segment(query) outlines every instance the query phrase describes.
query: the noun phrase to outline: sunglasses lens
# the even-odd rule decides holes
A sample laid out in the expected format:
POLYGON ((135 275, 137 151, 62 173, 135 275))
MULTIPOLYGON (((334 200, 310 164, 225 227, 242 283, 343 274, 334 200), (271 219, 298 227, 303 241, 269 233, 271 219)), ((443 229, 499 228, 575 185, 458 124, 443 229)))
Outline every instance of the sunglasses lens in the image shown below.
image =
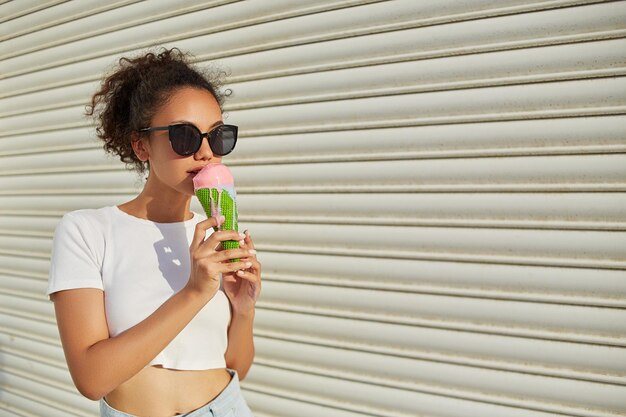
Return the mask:
POLYGON ((237 135, 237 129, 233 127, 227 125, 223 125, 216 128, 215 132, 210 136, 210 146, 213 152, 218 155, 225 155, 229 153, 234 149, 236 141, 237 135))
MULTIPOLYGON (((187 156, 197 152, 200 147, 202 138, 199 131, 194 126, 185 124, 179 124, 170 126, 170 138, 173 150, 181 156, 187 156)), ((237 129, 235 126, 223 125, 216 128, 209 137, 209 144, 211 149, 214 154, 222 156, 231 153, 235 146, 237 135, 237 129)))
POLYGON ((187 156, 197 152, 200 146, 201 138, 200 134, 193 126, 182 124, 178 125, 170 126, 170 140, 174 151, 182 156, 187 156))

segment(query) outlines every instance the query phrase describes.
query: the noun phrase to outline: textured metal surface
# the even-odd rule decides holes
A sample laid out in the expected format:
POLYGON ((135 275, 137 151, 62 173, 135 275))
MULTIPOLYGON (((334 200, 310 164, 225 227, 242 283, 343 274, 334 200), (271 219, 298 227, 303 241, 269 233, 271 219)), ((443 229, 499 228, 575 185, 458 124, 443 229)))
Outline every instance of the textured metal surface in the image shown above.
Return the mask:
MULTIPOLYGON (((240 126, 241 142, 227 161, 237 181, 240 229, 250 229, 264 267, 264 286, 255 321, 256 360, 242 386, 255 416, 514 417, 572 416, 610 417, 626 415, 626 1, 425 0, 367 1, 249 1, 164 2, 155 0, 106 2, 0 2, 0 286, 0 416, 96 416, 98 405, 78 395, 69 375, 54 318, 54 307, 45 296, 52 234, 61 215, 70 210, 123 203, 142 189, 117 158, 105 155, 82 111, 102 75, 119 57, 153 45, 175 46, 192 51, 201 67, 229 69, 225 120, 240 126)), ((192 200, 192 209, 202 212, 200 204, 192 200)))

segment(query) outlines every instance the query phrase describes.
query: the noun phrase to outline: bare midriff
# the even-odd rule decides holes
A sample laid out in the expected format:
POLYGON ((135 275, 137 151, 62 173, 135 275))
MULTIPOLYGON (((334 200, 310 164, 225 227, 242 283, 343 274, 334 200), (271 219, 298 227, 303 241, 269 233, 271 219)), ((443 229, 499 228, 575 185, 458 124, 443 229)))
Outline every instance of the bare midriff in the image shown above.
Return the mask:
POLYGON ((190 412, 203 406, 210 402, 220 394, 229 383, 232 375, 224 368, 201 370, 180 370, 164 368, 160 365, 146 367, 105 396, 105 401, 113 408, 126 413, 140 417, 169 417, 190 412))

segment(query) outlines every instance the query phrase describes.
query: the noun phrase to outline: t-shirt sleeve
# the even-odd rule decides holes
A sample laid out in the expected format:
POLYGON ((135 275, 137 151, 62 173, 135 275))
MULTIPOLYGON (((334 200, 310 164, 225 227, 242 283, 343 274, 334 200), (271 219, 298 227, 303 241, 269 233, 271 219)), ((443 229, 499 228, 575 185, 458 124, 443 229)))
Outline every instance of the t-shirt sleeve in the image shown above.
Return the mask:
POLYGON ((50 294, 57 291, 76 288, 93 288, 104 289, 101 271, 101 257, 98 253, 98 237, 94 233, 94 229, 83 222, 79 215, 66 213, 56 226, 53 238, 47 293, 50 301, 50 294))

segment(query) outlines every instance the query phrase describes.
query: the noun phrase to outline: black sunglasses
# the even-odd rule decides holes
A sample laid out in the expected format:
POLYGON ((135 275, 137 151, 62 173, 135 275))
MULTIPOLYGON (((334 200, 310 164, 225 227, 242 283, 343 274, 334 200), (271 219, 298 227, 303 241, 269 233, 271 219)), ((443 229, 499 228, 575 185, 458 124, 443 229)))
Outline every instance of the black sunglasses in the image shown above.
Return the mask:
POLYGON ((198 151, 205 136, 207 137, 211 149, 214 154, 221 156, 229 154, 235 147, 237 139, 238 127, 234 125, 226 124, 222 124, 217 126, 208 132, 202 133, 195 125, 188 123, 182 123, 178 124, 172 124, 168 126, 154 127, 139 129, 138 132, 145 132, 161 130, 168 130, 169 138, 172 148, 176 153, 182 156, 190 156, 198 151))

